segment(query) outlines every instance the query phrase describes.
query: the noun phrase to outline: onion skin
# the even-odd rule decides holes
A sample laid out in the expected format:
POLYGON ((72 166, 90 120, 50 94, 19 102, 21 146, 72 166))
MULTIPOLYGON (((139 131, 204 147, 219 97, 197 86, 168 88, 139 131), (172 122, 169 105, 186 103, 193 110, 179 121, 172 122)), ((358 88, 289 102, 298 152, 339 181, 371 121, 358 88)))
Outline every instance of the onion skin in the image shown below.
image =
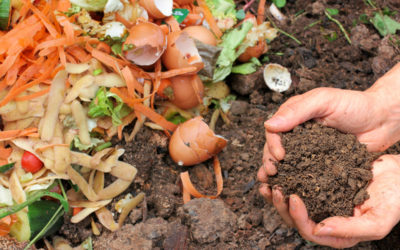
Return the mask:
POLYGON ((162 56, 162 62, 165 67, 170 70, 173 69, 178 69, 186 67, 195 66, 198 72, 200 70, 204 67, 204 63, 200 62, 198 63, 190 64, 183 54, 180 51, 175 45, 175 41, 176 41, 183 31, 176 31, 170 33, 167 38, 168 42, 167 47, 163 55, 162 56))
POLYGON ((201 117, 196 117, 179 125, 177 129, 174 132, 170 140, 169 147, 169 152, 172 159, 180 165, 189 166, 197 164, 207 160, 216 155, 226 146, 227 140, 214 134, 214 133, 202 119, 201 117))
POLYGON ((173 92, 173 98, 171 101, 173 104, 182 109, 189 109, 195 107, 200 104, 200 102, 196 94, 196 91, 193 86, 196 86, 200 99, 202 99, 204 94, 204 86, 200 78, 196 75, 191 75, 187 76, 177 76, 170 79, 173 92))
POLYGON ((268 50, 265 40, 261 40, 263 41, 258 41, 256 45, 251 47, 247 48, 245 52, 240 55, 238 59, 239 61, 244 63, 249 61, 252 57, 258 58, 268 50))
POLYGON ((217 45, 217 41, 214 35, 210 30, 203 26, 197 25, 199 26, 190 26, 184 29, 183 32, 185 32, 189 34, 189 36, 202 42, 210 45, 215 46, 217 45))

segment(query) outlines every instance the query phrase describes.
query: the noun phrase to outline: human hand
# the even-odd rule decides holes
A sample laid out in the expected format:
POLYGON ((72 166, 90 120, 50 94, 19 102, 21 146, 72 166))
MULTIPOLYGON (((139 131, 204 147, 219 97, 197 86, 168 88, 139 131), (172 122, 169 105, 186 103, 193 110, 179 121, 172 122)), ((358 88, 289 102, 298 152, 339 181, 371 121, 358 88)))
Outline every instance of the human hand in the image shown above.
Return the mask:
POLYGON ((384 238, 400 220, 400 156, 388 155, 384 155, 373 163, 373 178, 367 189, 370 197, 363 204, 356 206, 352 217, 330 217, 317 224, 308 218, 306 207, 300 198, 296 195, 291 195, 288 204, 279 189, 275 189, 271 192, 267 187, 261 187, 263 193, 267 192, 277 210, 287 224, 295 226, 304 239, 323 245, 339 248, 351 247, 362 241, 378 240, 384 238))
MULTIPOLYGON (((279 132, 286 132, 291 130, 298 125, 310 119, 314 119, 326 126, 332 127, 344 132, 356 135, 359 141, 367 145, 369 151, 383 151, 400 139, 400 100, 398 97, 400 94, 400 63, 376 82, 371 88, 364 92, 331 88, 318 88, 301 95, 295 96, 286 101, 273 116, 273 117, 265 122, 266 134, 266 143, 264 148, 263 165, 266 174, 271 175, 276 175, 276 168, 272 162, 283 159, 285 152, 280 142, 279 132)), ((261 182, 266 182, 267 175, 259 177, 261 182)))

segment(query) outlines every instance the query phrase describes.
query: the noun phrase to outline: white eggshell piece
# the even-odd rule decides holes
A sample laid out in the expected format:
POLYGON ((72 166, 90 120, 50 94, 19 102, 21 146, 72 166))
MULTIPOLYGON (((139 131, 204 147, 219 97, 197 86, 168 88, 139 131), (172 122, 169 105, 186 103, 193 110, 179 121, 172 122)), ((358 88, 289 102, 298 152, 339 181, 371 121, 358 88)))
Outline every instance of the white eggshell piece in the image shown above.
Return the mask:
POLYGON ((279 92, 283 92, 289 89, 291 85, 292 82, 290 73, 287 68, 284 67, 278 64, 276 64, 270 63, 272 64, 267 64, 264 69, 264 75, 263 73, 265 83, 271 90, 279 92))

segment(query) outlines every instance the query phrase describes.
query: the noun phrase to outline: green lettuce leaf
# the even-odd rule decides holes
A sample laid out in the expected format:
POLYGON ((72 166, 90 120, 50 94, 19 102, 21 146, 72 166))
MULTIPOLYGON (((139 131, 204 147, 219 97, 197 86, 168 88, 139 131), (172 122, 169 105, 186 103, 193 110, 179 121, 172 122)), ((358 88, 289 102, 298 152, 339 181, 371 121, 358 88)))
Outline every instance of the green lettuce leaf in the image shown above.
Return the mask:
POLYGON ((241 74, 243 74, 244 75, 253 73, 257 71, 257 67, 262 65, 258 59, 254 57, 252 58, 251 58, 249 62, 232 67, 232 73, 241 74))
POLYGON ((96 138, 91 137, 91 143, 87 145, 82 143, 79 138, 78 136, 75 136, 72 142, 73 147, 80 150, 81 151, 85 151, 93 148, 99 145, 104 143, 104 140, 96 138))
POLYGON ((205 0, 206 3, 212 13, 214 17, 218 19, 231 18, 236 21, 236 6, 234 1, 232 0, 205 0))
POLYGON ((121 119, 130 113, 130 108, 124 104, 121 98, 115 94, 108 91, 104 87, 97 90, 96 96, 90 104, 89 107, 88 115, 93 118, 108 116, 112 118, 113 125, 117 126, 123 123, 122 122, 121 119))
POLYGON ((231 72, 234 61, 247 49, 246 45, 242 44, 243 40, 245 39, 247 34, 253 26, 253 25, 250 21, 246 21, 238 28, 233 29, 224 34, 222 38, 222 42, 218 46, 222 48, 222 50, 217 60, 216 65, 216 69, 214 70, 213 81, 216 82, 224 80, 231 72))

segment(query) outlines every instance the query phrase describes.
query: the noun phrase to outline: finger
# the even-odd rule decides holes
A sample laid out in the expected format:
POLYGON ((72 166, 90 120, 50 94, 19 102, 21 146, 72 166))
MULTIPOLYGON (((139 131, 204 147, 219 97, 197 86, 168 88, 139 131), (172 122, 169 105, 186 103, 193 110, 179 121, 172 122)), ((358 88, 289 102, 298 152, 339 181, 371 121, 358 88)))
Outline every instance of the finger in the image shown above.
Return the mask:
POLYGON ((317 118, 326 116, 330 111, 330 104, 333 98, 336 98, 339 93, 335 89, 325 88, 318 88, 301 95, 297 96, 291 98, 281 106, 274 116, 265 122, 265 127, 268 131, 277 133, 278 132, 286 132, 291 130, 298 125, 304 122, 313 118, 317 118))
POLYGON ((283 159, 285 154, 285 151, 282 145, 281 141, 281 137, 277 133, 273 133, 266 131, 266 139, 269 151, 274 158, 279 161, 283 159))
POLYGON ((272 191, 272 201, 275 207, 282 218, 288 226, 293 227, 294 227, 294 223, 289 213, 289 210, 287 202, 286 203, 285 198, 279 188, 275 187, 272 191))
POLYGON ((354 238, 342 238, 327 236, 317 236, 313 234, 313 232, 316 226, 316 223, 309 219, 306 207, 302 200, 296 195, 291 195, 289 199, 289 212, 293 221, 295 225, 298 229, 303 238, 309 241, 311 241, 321 245, 329 246, 337 248, 344 248, 351 247, 355 245, 360 242, 360 239, 354 238))
POLYGON ((257 176, 258 181, 262 182, 263 183, 267 183, 268 177, 265 166, 263 164, 263 167, 262 165, 258 171, 257 176))
POLYGON ((268 203, 272 203, 272 194, 271 189, 268 184, 264 183, 262 183, 259 188, 259 191, 261 195, 265 198, 268 203))
POLYGON ((276 165, 275 167, 275 162, 277 162, 276 158, 271 154, 269 149, 268 142, 265 143, 264 147, 263 162, 263 166, 267 175, 275 175, 277 172, 276 165))
POLYGON ((327 236, 345 238, 359 238, 365 240, 376 240, 381 239, 387 235, 390 231, 391 227, 389 228, 383 223, 378 222, 368 216, 363 216, 359 217, 331 217, 326 219, 317 225, 314 230, 314 234, 318 236, 327 236))

